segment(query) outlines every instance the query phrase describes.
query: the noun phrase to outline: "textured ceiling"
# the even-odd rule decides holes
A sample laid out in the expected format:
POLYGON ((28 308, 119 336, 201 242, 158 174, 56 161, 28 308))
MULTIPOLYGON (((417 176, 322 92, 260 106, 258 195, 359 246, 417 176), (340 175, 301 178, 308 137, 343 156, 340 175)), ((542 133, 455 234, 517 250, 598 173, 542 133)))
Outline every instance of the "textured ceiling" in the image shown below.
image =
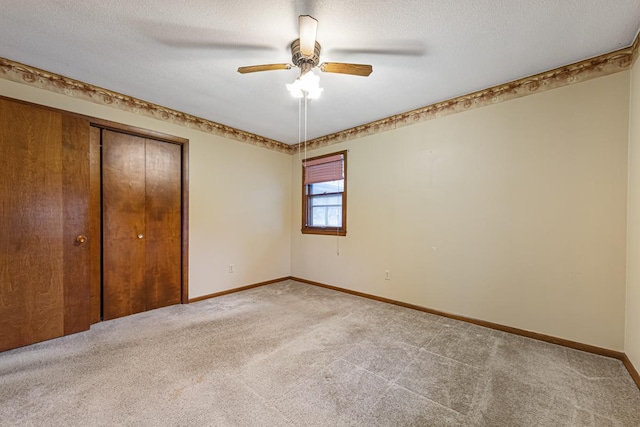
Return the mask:
POLYGON ((314 1, 270 0, 171 1, 165 0, 48 0, 3 0, 0 21, 0 56, 292 145, 298 142, 298 102, 289 95, 284 86, 297 78, 298 69, 239 75, 238 66, 291 62, 290 43, 298 37, 297 15, 310 14, 319 21, 317 38, 322 47, 321 62, 348 62, 373 64, 373 74, 368 78, 320 72, 322 97, 309 103, 307 139, 311 139, 616 50, 631 45, 640 27, 640 0, 368 0, 318 0, 314 1))

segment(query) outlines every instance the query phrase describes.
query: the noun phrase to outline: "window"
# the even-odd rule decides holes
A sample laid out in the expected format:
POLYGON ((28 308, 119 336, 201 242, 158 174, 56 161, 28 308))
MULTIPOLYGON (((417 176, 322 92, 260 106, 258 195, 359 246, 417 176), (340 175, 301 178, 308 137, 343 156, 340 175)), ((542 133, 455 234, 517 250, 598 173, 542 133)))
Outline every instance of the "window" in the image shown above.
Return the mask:
POLYGON ((309 159, 303 162, 302 168, 303 190, 302 223, 302 232, 307 234, 346 235, 346 174, 347 152, 343 151, 309 159))

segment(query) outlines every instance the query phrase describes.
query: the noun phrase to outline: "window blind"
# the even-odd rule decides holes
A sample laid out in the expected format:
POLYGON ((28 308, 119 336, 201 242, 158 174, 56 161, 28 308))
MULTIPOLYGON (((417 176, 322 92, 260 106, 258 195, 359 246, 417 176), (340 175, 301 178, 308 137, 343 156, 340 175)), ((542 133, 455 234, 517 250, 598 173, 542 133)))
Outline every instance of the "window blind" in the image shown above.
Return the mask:
POLYGON ((304 185, 330 181, 340 180, 344 178, 343 169, 343 155, 339 154, 303 162, 305 173, 304 185))

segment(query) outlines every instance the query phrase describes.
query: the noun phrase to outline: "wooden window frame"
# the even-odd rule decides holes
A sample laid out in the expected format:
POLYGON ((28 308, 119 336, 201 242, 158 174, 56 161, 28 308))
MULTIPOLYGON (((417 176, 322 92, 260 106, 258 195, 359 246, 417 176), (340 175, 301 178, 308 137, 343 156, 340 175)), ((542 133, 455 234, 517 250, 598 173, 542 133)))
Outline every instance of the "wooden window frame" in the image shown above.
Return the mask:
POLYGON ((308 188, 310 184, 305 184, 305 173, 304 160, 302 167, 302 209, 301 232, 304 234, 327 235, 334 236, 346 236, 347 230, 347 154, 347 150, 335 152, 307 159, 306 161, 316 160, 332 156, 341 155, 343 159, 344 181, 343 191, 340 193, 330 193, 334 195, 342 194, 342 227, 331 226, 323 227, 317 227, 308 225, 308 218, 310 211, 309 209, 311 197, 308 193, 308 188))

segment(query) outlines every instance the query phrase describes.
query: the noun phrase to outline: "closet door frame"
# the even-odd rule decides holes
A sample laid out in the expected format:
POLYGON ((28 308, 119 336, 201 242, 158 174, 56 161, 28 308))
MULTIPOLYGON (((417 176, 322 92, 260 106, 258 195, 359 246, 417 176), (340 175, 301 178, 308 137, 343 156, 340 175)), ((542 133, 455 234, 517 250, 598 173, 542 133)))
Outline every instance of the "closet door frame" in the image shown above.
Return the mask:
MULTIPOLYGON (((92 128, 103 129, 178 145, 181 147, 181 244, 181 303, 186 305, 189 301, 188 288, 188 200, 189 193, 188 188, 188 152, 189 140, 159 132, 90 117, 90 124, 92 128)), ((90 148, 91 170, 90 185, 91 199, 91 229, 93 235, 101 235, 101 184, 100 169, 101 165, 100 148, 100 138, 91 137, 90 148)), ((92 248, 92 255, 99 254, 98 256, 92 256, 91 277, 92 312, 92 323, 100 322, 100 304, 95 302, 100 300, 102 257, 100 251, 102 244, 101 240, 95 239, 92 248)))
MULTIPOLYGON (((89 132, 86 136, 89 140, 89 197, 89 219, 88 241, 90 245, 89 264, 89 283, 79 284, 78 288, 65 294, 65 298, 81 298, 83 293, 91 295, 88 310, 89 324, 83 323, 84 327, 74 320, 75 324, 65 323, 62 335, 66 335, 88 329, 89 325, 100 322, 100 298, 102 275, 102 247, 101 224, 102 220, 101 193, 101 171, 100 138, 95 139, 95 129, 105 129, 137 136, 180 145, 181 149, 181 252, 181 304, 189 304, 188 283, 188 207, 189 191, 188 178, 189 140, 160 132, 123 124, 68 111, 36 103, 0 95, 0 99, 62 114, 66 123, 74 121, 88 121, 89 132), (95 299, 97 295, 97 315, 94 308, 95 299)), ((62 131, 67 133, 71 130, 66 126, 62 131)), ((69 302, 76 304, 77 300, 69 302)), ((65 311, 62 315, 69 314, 65 311)))

